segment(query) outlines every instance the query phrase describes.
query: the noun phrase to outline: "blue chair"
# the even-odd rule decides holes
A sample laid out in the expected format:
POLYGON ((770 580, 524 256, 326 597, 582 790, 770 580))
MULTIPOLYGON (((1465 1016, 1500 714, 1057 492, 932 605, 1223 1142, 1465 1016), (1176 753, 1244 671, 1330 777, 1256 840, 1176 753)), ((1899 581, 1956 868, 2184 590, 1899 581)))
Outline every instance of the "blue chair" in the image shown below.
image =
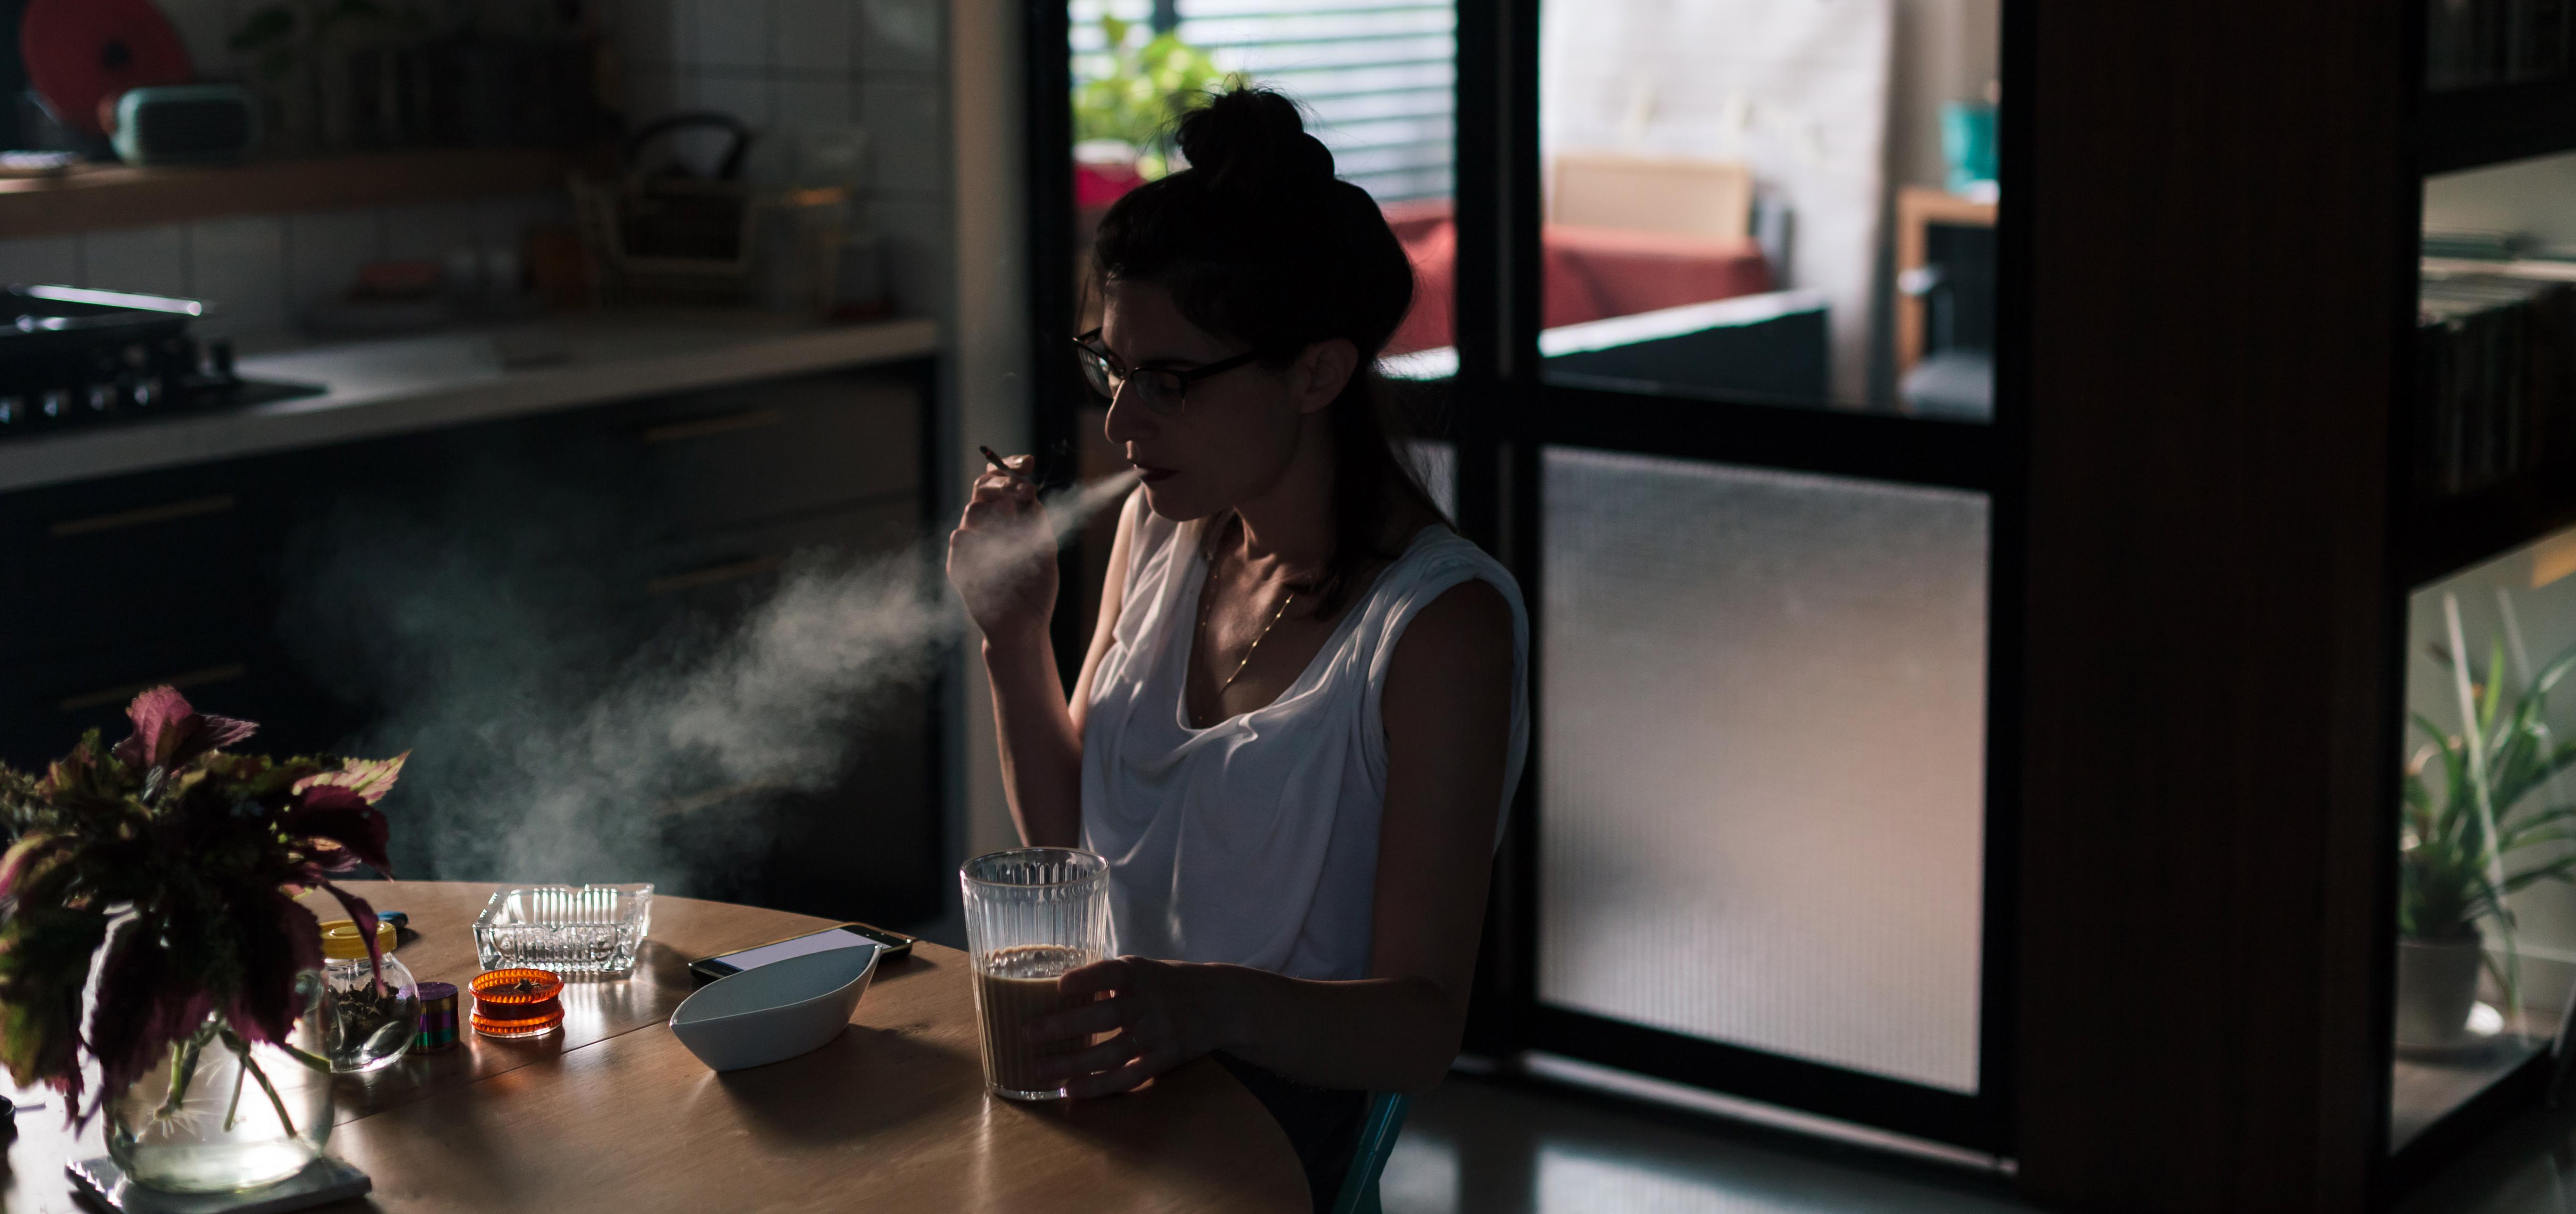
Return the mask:
POLYGON ((1379 1180, 1406 1117, 1411 1097, 1395 1093, 1373 1093, 1370 1097, 1354 1156, 1340 1191, 1332 1207, 1333 1214, 1381 1214, 1379 1180))

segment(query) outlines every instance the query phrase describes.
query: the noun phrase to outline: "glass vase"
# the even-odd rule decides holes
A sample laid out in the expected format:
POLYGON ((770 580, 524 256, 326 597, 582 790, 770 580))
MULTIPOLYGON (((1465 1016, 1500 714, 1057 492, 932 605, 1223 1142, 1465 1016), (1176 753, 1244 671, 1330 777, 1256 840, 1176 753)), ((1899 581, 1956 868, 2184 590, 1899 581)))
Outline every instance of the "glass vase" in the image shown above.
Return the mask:
POLYGON ((108 1103, 107 1151, 135 1184, 170 1192, 231 1192, 272 1183, 294 1175, 320 1154, 333 1125, 334 1105, 330 1074, 314 1048, 323 1041, 321 974, 308 973, 298 978, 298 991, 307 1009, 288 1039, 295 1052, 265 1043, 248 1047, 248 1064, 229 1042, 243 1040, 213 1015, 188 1039, 172 1047, 164 1061, 108 1103))

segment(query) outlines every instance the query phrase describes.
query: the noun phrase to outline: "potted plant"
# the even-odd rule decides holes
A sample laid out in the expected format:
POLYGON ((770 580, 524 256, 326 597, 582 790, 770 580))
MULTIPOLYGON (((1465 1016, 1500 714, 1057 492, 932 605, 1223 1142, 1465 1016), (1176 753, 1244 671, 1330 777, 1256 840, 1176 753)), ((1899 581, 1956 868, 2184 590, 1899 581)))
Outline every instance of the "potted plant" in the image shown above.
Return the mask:
POLYGON ((1174 120, 1228 78, 1208 55, 1168 30, 1130 46, 1142 25, 1103 13, 1099 21, 1109 70, 1076 85, 1073 100, 1077 169, 1077 206, 1104 208, 1137 184, 1163 176, 1167 172, 1174 120))
POLYGON ((2576 663, 2576 647, 2550 660, 2506 708, 2503 647, 2496 642, 2483 681, 2472 682, 2466 664, 2438 648, 2434 655, 2451 675, 2467 728, 2453 735, 2417 713, 2412 724, 2429 739, 2405 766, 2401 841, 2396 1035, 2400 1046, 2439 1050, 2474 1040, 2468 1028, 2480 971, 2491 972, 2517 1015, 2521 988, 2510 895, 2541 881, 2569 881, 2576 870, 2576 852, 2561 850, 2534 860, 2535 850, 2576 839, 2576 806, 2546 806, 2539 793, 2576 760, 2576 740, 2554 743, 2546 721, 2547 695, 2576 663), (2480 924, 2493 923, 2503 948, 2491 957, 2480 924), (2428 784, 2428 772, 2437 766, 2442 790, 2438 798, 2428 784))
POLYGON ((253 734, 253 723, 199 713, 173 688, 146 690, 127 709, 134 733, 111 749, 95 729, 40 775, 0 767, 0 826, 11 843, 0 857, 0 1060, 20 1086, 46 1085, 66 1095, 66 1119, 76 1126, 105 1110, 109 1151, 135 1182, 168 1190, 224 1192, 292 1176, 318 1153, 333 1122, 328 1063, 319 1057, 321 926, 295 897, 317 888, 333 895, 356 922, 374 960, 377 918, 366 903, 329 880, 362 864, 386 871, 387 824, 377 806, 404 760, 272 759, 224 751, 253 734), (84 1068, 95 1065, 98 1087, 84 1106, 84 1068), (95 972, 95 1000, 82 1026, 83 998, 95 972))

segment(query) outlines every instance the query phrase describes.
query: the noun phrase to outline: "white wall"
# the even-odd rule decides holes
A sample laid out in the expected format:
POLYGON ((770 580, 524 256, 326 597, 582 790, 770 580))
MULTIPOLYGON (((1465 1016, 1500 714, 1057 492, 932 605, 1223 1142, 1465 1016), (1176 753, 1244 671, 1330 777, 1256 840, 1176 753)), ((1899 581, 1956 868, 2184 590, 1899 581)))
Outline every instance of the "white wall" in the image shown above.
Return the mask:
POLYGON ((1888 132, 1889 171, 1895 183, 1940 187, 1947 176, 1940 142, 1939 115, 1944 102, 1982 100, 1988 83, 2000 75, 2000 0, 1896 0, 1892 107, 1888 132))
POLYGON ((1842 402, 1867 400, 1883 209, 1894 0, 1591 0, 1548 5, 1542 17, 1541 154, 1588 149, 1746 161, 1762 183, 1782 191, 1795 211, 1791 279, 1799 287, 1821 291, 1830 299, 1832 394, 1842 402))
POLYGON ((570 222, 568 203, 555 193, 418 205, 248 216, 65 236, 0 240, 0 282, 55 283, 206 299, 211 309, 197 330, 205 336, 241 338, 250 348, 286 336, 306 307, 346 292, 362 263, 389 258, 441 259, 460 251, 516 249, 527 226, 570 222))
MULTIPOLYGON (((870 132, 872 177, 859 209, 882 237, 889 286, 901 311, 945 318, 952 304, 956 279, 950 173, 946 10, 942 0, 627 0, 608 10, 623 68, 630 119, 643 121, 677 108, 712 107, 742 116, 774 145, 799 122, 855 123, 870 132)), ((259 340, 286 336, 309 305, 345 291, 364 262, 389 258, 440 258, 465 250, 515 249, 528 225, 569 223, 569 206, 560 192, 407 206, 242 217, 64 237, 0 240, 0 281, 50 282, 205 298, 213 306, 202 332, 259 340)), ((157 0, 187 41, 200 74, 215 79, 243 74, 224 43, 233 29, 265 0, 157 0)))
POLYGON ((870 180, 859 211, 884 238, 889 282, 898 305, 907 314, 945 317, 954 301, 953 228, 947 85, 948 13, 943 0, 624 0, 612 12, 630 123, 639 124, 678 110, 711 109, 733 114, 761 133, 752 162, 754 174, 771 164, 799 125, 858 125, 870 140, 870 180))
MULTIPOLYGON (((955 484, 964 486, 985 467, 976 445, 1026 451, 1029 440, 1026 212, 1022 165, 1019 7, 1010 0, 955 0, 951 69, 956 187, 955 425, 946 435, 955 484)), ((950 835, 955 860, 1019 845, 1003 796, 988 684, 972 641, 958 654, 955 726, 959 740, 950 835)))
POLYGON ((2423 218, 2427 229, 2477 229, 2525 233, 2543 244, 2576 251, 2576 155, 2563 155, 2515 162, 2488 168, 2426 179, 2423 218))

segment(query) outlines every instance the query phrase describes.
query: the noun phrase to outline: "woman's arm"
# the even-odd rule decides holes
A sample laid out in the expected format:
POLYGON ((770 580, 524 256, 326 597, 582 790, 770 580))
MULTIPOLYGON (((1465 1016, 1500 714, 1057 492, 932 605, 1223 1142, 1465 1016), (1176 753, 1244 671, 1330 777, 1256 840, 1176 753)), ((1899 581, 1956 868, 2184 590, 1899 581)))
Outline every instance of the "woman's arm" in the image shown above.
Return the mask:
POLYGON ((1079 789, 1083 716, 1095 670, 1109 644, 1122 601, 1135 496, 1122 511, 1094 635, 1072 702, 1068 704, 1057 670, 1048 626, 1055 595, 1055 552, 1048 526, 1027 482, 995 473, 980 477, 960 527, 951 538, 950 575, 984 634, 983 653, 991 686, 1005 791, 1023 842, 1031 846, 1077 846, 1080 835, 1079 789))
POLYGON ((1388 777, 1376 882, 1371 978, 1336 982, 1292 979, 1257 969, 1123 958, 1080 969, 1064 979, 1068 993, 1109 992, 1107 999, 1039 1021, 1031 1035, 1041 1041, 1119 1029, 1119 1037, 1067 1056, 1054 1068, 1076 1097, 1123 1091, 1182 1061, 1219 1048, 1298 1082, 1321 1087, 1417 1092, 1435 1086, 1454 1058, 1463 1031, 1510 741, 1515 642, 1509 605, 1492 585, 1474 580, 1445 592, 1412 621, 1393 654, 1380 708, 1387 733, 1388 777))

